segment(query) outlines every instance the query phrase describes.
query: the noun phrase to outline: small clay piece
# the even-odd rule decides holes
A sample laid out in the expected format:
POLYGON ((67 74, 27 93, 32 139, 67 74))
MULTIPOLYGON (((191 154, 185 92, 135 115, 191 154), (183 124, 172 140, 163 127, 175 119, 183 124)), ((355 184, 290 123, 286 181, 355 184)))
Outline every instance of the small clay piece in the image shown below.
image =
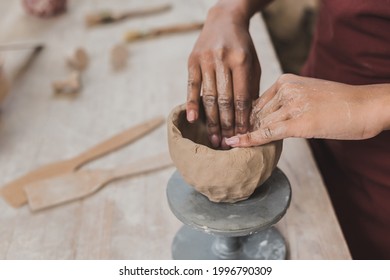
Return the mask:
POLYGON ((64 80, 60 80, 53 82, 52 86, 55 93, 58 94, 74 94, 78 93, 81 89, 82 86, 81 81, 81 77, 80 72, 76 71, 75 71, 71 73, 69 77, 64 80))
POLYGON ((67 1, 68 0, 23 0, 23 5, 25 9, 29 14, 43 18, 51 17, 57 15, 66 11, 67 1))
POLYGON ((128 52, 127 47, 123 44, 116 44, 111 50, 110 58, 111 62, 111 65, 114 70, 117 71, 121 70, 125 68, 127 64, 128 52))
POLYGON ((5 72, 3 68, 3 62, 0 57, 0 105, 7 94, 9 89, 9 84, 5 74, 5 72))
POLYGON ((168 119, 168 139, 170 154, 175 165, 185 181, 199 192, 205 195, 210 201, 217 202, 226 202, 233 203, 238 201, 247 199, 255 190, 259 186, 268 179, 275 167, 280 157, 282 149, 282 140, 261 146, 246 148, 235 148, 228 150, 218 150, 212 149, 206 133, 206 126, 205 117, 202 115, 196 123, 192 124, 187 122, 186 117, 185 105, 181 105, 173 109, 168 119))
POLYGON ((75 49, 71 55, 67 58, 67 63, 71 68, 75 70, 82 71, 86 69, 88 65, 89 61, 89 57, 88 54, 84 48, 80 47, 76 49, 75 49))

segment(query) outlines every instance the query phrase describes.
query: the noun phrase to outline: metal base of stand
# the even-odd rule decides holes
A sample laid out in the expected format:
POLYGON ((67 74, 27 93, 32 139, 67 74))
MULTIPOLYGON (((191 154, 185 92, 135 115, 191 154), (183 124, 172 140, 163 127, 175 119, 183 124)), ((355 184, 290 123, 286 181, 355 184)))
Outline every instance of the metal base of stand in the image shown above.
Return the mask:
POLYGON ((174 259, 273 259, 278 260, 286 258, 286 246, 283 238, 279 232, 271 226, 281 219, 287 210, 291 200, 291 188, 287 178, 281 170, 276 168, 268 180, 262 185, 246 200, 235 203, 214 203, 186 183, 177 171, 172 176, 168 183, 167 196, 170 208, 177 218, 183 222, 185 226, 180 229, 174 239, 172 246, 172 255, 174 259))
POLYGON ((172 257, 176 260, 260 260, 281 260, 286 259, 287 251, 285 242, 278 230, 272 227, 255 234, 249 236, 239 237, 229 237, 234 240, 226 240, 227 237, 220 237, 192 229, 188 226, 183 226, 177 233, 173 241, 172 248, 172 257), (232 245, 234 248, 232 251, 232 245))

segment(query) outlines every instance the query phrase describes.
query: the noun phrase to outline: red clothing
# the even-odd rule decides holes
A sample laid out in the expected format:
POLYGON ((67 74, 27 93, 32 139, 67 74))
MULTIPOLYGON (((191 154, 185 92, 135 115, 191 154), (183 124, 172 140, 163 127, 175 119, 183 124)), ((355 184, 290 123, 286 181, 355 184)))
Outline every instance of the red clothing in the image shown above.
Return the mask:
MULTIPOLYGON (((323 177, 352 255, 356 259, 390 259, 390 131, 386 131, 371 139, 360 141, 316 140, 310 140, 311 147, 323 177)), ((383 83, 390 83, 390 0, 322 0, 316 32, 308 60, 302 71, 302 75, 356 85, 383 83)))

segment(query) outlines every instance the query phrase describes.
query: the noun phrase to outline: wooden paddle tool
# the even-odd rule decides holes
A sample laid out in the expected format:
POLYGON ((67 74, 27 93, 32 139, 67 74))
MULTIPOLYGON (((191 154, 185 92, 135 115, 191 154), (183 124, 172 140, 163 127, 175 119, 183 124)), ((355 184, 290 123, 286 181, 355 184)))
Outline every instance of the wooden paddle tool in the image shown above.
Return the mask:
POLYGON ((131 30, 127 31, 124 35, 124 40, 127 42, 131 42, 143 39, 147 39, 159 37, 165 35, 181 33, 198 30, 202 29, 204 24, 203 22, 196 22, 194 23, 189 23, 177 24, 169 26, 163 27, 159 27, 154 29, 144 30, 131 30))
POLYGON ((135 140, 145 135, 164 123, 164 117, 157 117, 130 128, 119 134, 95 146, 75 157, 46 165, 39 168, 5 185, 0 191, 0 193, 7 202, 14 207, 19 207, 27 203, 27 198, 24 190, 24 186, 39 181, 66 173, 73 172, 89 162, 105 155, 129 144, 135 140))
POLYGON ((174 165, 168 153, 158 155, 141 160, 124 167, 110 170, 80 170, 76 172, 37 182, 25 186, 25 190, 28 198, 28 202, 31 210, 36 211, 68 202, 85 197, 94 193, 109 183, 122 178, 146 173, 162 169, 174 165))
POLYGON ((98 25, 107 24, 117 22, 127 19, 144 16, 152 15, 168 11, 172 8, 172 4, 165 4, 160 6, 150 7, 140 9, 121 12, 102 11, 95 13, 88 14, 85 18, 86 25, 90 27, 98 25))

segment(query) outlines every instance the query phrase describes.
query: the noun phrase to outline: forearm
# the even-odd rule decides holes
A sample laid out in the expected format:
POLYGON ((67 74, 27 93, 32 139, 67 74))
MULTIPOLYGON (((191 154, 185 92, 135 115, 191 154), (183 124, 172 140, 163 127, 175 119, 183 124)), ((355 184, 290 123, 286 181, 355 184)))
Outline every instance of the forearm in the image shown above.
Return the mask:
POLYGON ((209 15, 213 16, 217 16, 229 14, 233 20, 235 20, 249 24, 250 18, 257 12, 261 10, 268 4, 274 0, 220 0, 209 10, 209 15))
POLYGON ((288 74, 280 77, 277 82, 264 92, 254 105, 252 112, 253 131, 249 133, 235 136, 224 140, 227 144, 233 147, 244 147, 262 145, 273 141, 291 137, 348 140, 360 140, 372 138, 385 130, 390 130, 390 84, 356 85, 352 85, 288 74))

